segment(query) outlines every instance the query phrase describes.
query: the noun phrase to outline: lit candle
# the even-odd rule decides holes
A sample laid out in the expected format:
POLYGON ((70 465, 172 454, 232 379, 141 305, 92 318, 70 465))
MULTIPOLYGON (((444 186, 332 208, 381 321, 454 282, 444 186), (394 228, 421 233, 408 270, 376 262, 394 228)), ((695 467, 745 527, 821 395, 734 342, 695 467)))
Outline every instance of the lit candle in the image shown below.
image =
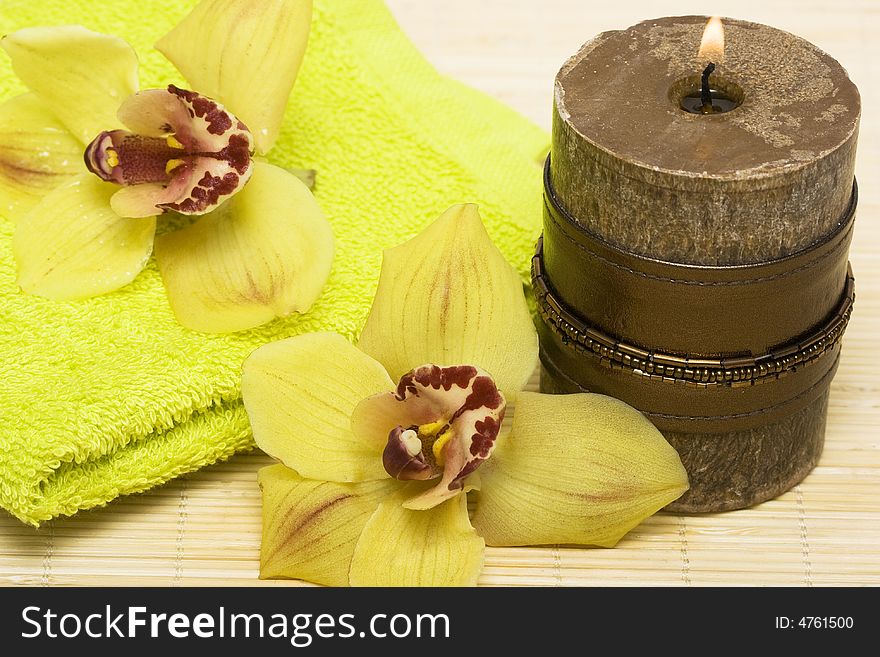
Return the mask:
POLYGON ((697 57, 699 62, 706 62, 700 77, 699 88, 682 96, 680 103, 682 108, 691 113, 706 115, 723 113, 734 109, 742 103, 742 90, 729 82, 728 87, 734 90, 734 94, 718 88, 713 88, 711 84, 711 77, 719 63, 723 62, 724 52, 724 31, 720 17, 714 17, 709 20, 704 31, 697 57))
POLYGON ((546 204, 543 241, 534 261, 541 336, 542 389, 552 392, 594 391, 616 396, 644 411, 678 450, 690 475, 692 489, 673 506, 679 511, 715 511, 742 507, 774 497, 802 479, 818 460, 822 448, 829 384, 837 365, 841 336, 852 308, 853 284, 846 265, 856 198, 853 179, 860 106, 858 91, 836 60, 797 36, 756 23, 691 16, 657 19, 595 37, 564 65, 556 78, 552 149, 545 176, 546 204))

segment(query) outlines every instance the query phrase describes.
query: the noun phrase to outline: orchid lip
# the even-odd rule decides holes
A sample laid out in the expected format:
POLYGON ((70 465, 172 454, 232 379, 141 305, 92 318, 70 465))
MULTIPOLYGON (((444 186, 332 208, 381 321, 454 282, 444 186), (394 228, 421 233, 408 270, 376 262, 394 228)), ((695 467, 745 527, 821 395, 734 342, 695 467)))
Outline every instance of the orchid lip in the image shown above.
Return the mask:
POLYGON ((156 89, 139 92, 124 102, 119 111, 120 119, 130 130, 103 131, 85 148, 84 159, 88 170, 102 179, 126 187, 141 187, 138 192, 117 195, 113 208, 125 216, 142 216, 171 210, 184 214, 205 214, 244 187, 252 172, 251 157, 254 151, 253 137, 245 125, 216 101, 170 84, 166 90, 156 89))
MULTIPOLYGON (((84 161, 89 171, 105 181, 127 186, 148 183, 170 183, 173 169, 169 171, 169 163, 180 159, 181 151, 168 145, 169 139, 146 137, 122 130, 114 130, 101 132, 89 145, 84 152, 84 161)), ((187 153, 187 155, 203 155, 196 153, 187 153)))
POLYGON ((465 478, 476 470, 491 454, 503 420, 506 402, 488 373, 475 366, 467 365, 445 367, 424 365, 402 376, 395 392, 378 395, 377 403, 398 407, 398 417, 408 417, 412 422, 391 427, 382 457, 386 473, 399 480, 426 480, 440 478, 435 487, 410 501, 412 508, 429 508, 462 491, 465 478))

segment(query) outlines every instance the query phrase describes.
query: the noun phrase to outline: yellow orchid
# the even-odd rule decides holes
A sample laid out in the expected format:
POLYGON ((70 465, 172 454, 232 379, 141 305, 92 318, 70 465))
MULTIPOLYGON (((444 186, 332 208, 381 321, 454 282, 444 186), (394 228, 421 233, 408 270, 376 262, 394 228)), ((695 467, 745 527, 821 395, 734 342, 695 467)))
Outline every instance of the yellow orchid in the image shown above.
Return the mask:
POLYGON ((116 290, 132 281, 146 264, 153 250, 174 313, 183 326, 208 333, 247 329, 310 307, 319 296, 330 270, 333 250, 332 230, 307 186, 296 175, 253 156, 267 153, 274 144, 308 38, 312 0, 204 0, 155 46, 173 63, 196 92, 174 86, 138 91, 138 57, 124 40, 75 26, 25 28, 0 40, 17 75, 31 92, 0 105, 0 212, 16 222, 13 246, 20 288, 27 293, 61 300, 85 298, 116 290), (204 215, 178 229, 156 236, 157 214, 204 215))
POLYGON ((531 545, 565 543, 612 546, 640 521, 683 494, 688 478, 676 452, 641 414, 617 399, 591 394, 553 396, 521 391, 536 366, 538 344, 520 279, 488 237, 475 205, 453 206, 411 241, 385 252, 376 296, 357 347, 335 333, 307 334, 259 347, 244 363, 242 393, 257 445, 283 463, 265 468, 258 475, 264 498, 261 577, 299 578, 328 585, 473 585, 482 569, 484 545, 531 545), (515 415, 509 433, 500 430, 508 403, 515 401, 515 415), (476 510, 471 524, 465 496, 478 489, 476 510))

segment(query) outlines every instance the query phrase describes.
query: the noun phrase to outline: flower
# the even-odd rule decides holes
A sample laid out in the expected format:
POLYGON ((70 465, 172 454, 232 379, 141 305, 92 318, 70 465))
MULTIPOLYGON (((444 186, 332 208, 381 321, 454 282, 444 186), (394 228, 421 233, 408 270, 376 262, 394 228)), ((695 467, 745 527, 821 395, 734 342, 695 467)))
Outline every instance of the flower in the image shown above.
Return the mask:
POLYGON ((611 546, 640 521, 680 496, 687 488, 687 476, 676 452, 642 414, 618 400, 596 394, 552 395, 521 392, 537 363, 538 344, 520 279, 488 237, 475 205, 453 206, 413 240, 385 252, 377 292, 357 347, 333 333, 306 334, 261 346, 243 364, 242 393, 257 445, 283 463, 263 468, 258 476, 263 493, 262 577, 293 577, 331 585, 474 585, 482 567, 484 545, 585 544, 611 546), (516 404, 510 432, 499 430, 509 402, 516 404), (473 525, 469 518, 465 494, 478 489, 473 525))
POLYGON ((13 249, 18 268, 18 285, 27 293, 60 300, 87 298, 113 291, 134 280, 154 252, 172 309, 181 325, 203 332, 226 332, 247 329, 310 307, 319 296, 331 268, 333 232, 308 188, 294 174, 252 156, 269 152, 279 132, 285 107, 305 49, 311 18, 311 0, 277 0, 255 3, 245 0, 204 0, 156 45, 196 91, 174 86, 138 91, 138 56, 124 40, 76 26, 26 28, 3 37, 0 43, 11 59, 13 69, 30 92, 0 105, 0 210, 15 222, 13 249), (173 220, 184 227, 156 236, 157 214, 204 215, 193 221, 173 220))

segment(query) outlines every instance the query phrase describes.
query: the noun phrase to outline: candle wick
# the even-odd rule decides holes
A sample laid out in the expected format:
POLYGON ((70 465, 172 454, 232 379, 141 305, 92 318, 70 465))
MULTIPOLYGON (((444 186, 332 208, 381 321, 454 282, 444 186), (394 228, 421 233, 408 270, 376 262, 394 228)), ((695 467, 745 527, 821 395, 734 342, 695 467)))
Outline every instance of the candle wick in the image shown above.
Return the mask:
POLYGON ((710 113, 714 111, 712 104, 712 100, 709 80, 709 76, 714 72, 716 65, 710 62, 705 68, 702 73, 701 80, 701 95, 702 111, 705 113, 710 113))

